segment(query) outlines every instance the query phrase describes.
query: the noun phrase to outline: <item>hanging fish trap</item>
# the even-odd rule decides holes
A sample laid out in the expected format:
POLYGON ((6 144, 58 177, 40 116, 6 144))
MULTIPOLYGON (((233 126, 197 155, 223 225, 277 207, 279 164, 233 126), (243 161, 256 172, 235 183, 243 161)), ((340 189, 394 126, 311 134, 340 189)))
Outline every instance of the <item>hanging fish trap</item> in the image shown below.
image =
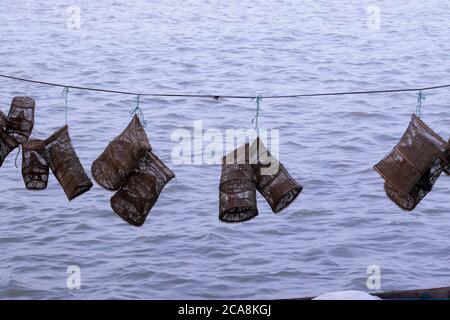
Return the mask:
POLYGON ((249 160, 249 144, 246 144, 235 150, 222 159, 222 169, 219 190, 219 219, 224 222, 234 223, 246 221, 256 217, 258 213, 256 198, 256 178, 252 167, 249 160))
POLYGON ((151 210, 157 201, 161 192, 168 182, 176 176, 154 153, 148 151, 144 157, 140 159, 138 168, 129 175, 124 183, 121 187, 111 199, 111 207, 122 219, 135 226, 142 226, 151 210))
POLYGON ((34 190, 42 190, 46 188, 48 183, 49 171, 48 157, 45 142, 41 140, 30 140, 23 143, 22 148, 22 174, 25 185, 27 189, 34 190))
POLYGON ((69 201, 86 192, 92 187, 92 183, 86 173, 72 145, 67 124, 45 140, 46 149, 48 154, 50 168, 62 187, 69 201))
POLYGON ((303 189, 303 186, 293 179, 280 161, 270 154, 259 137, 252 144, 250 154, 257 154, 256 161, 252 161, 252 166, 255 172, 256 178, 256 187, 266 200, 274 213, 278 213, 290 205, 299 195, 303 189))
POLYGON ((410 124, 399 142, 389 154, 382 160, 373 167, 385 180, 385 191, 389 198, 402 208, 409 211, 413 210, 422 199, 431 191, 433 186, 442 172, 447 170, 449 163, 448 143, 444 140, 424 123, 420 118, 413 114, 410 124))
POLYGON ((32 97, 25 96, 21 97, 14 97, 12 101, 8 116, 7 128, 7 132, 14 137, 19 144, 21 144, 28 140, 28 139, 31 134, 34 125, 35 103, 34 99, 32 97))
POLYGON ((130 173, 137 168, 139 159, 143 157, 151 148, 147 135, 137 115, 135 115, 125 130, 111 142, 108 145, 101 155, 93 162, 91 170, 94 178, 98 184, 109 190, 118 190, 130 173))

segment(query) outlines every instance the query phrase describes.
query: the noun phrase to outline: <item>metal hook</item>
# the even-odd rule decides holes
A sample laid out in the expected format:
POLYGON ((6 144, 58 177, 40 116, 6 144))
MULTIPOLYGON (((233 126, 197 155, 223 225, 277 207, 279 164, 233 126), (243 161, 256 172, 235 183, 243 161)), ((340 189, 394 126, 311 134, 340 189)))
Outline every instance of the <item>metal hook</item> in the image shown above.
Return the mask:
POLYGON ((65 102, 65 123, 67 126, 68 120, 68 99, 69 87, 65 87, 62 92, 62 97, 64 98, 65 102))
POLYGON ((252 118, 252 123, 255 123, 255 129, 257 132, 258 137, 259 135, 259 118, 260 108, 260 104, 263 99, 263 97, 259 95, 251 99, 254 100, 256 100, 256 113, 253 119, 252 118))
POLYGON ((21 146, 19 145, 17 153, 15 159, 15 167, 18 168, 19 168, 17 164, 18 157, 21 149, 21 146))
POLYGON ((141 110, 140 105, 140 94, 137 94, 137 103, 135 108, 130 111, 130 113, 132 116, 137 115, 139 119, 140 120, 143 127, 146 127, 147 122, 146 122, 143 111, 141 110))
POLYGON ((422 115, 421 111, 422 103, 426 98, 423 94, 422 90, 420 90, 418 96, 416 108, 416 115, 420 118, 422 115))

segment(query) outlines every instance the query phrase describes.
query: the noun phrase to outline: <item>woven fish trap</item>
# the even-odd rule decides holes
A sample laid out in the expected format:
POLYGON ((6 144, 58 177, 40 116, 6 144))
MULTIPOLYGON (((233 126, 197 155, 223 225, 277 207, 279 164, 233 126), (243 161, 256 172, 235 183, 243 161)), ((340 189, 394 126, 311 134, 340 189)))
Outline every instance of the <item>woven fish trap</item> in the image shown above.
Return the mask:
POLYGON ((45 142, 41 140, 30 140, 23 143, 22 148, 22 174, 25 185, 27 189, 34 190, 42 190, 46 188, 48 183, 49 171, 48 157, 45 142))
POLYGON ((221 176, 219 188, 219 219, 224 222, 233 223, 247 221, 256 217, 258 213, 256 198, 256 178, 248 156, 249 144, 245 145, 235 150, 223 158, 221 176))
POLYGON ((86 173, 72 145, 71 139, 68 130, 68 126, 66 125, 45 140, 46 149, 48 154, 50 168, 62 187, 69 201, 81 195, 86 192, 92 187, 92 183, 86 173))
POLYGON ((14 150, 19 145, 15 139, 4 130, 0 127, 0 167, 2 166, 4 161, 13 149, 14 150))
POLYGON ((256 187, 266 200, 274 213, 278 213, 289 206, 299 195, 303 189, 303 186, 298 183, 288 172, 282 163, 267 150, 261 139, 257 138, 252 144, 250 148, 250 154, 254 160, 256 153, 256 161, 252 161, 252 165, 256 176, 256 187))
POLYGON ((121 187, 111 199, 111 207, 122 219, 134 226, 142 226, 151 210, 157 201, 160 194, 169 181, 176 176, 154 153, 148 151, 146 155, 139 160, 138 168, 129 175, 124 183, 121 187))
POLYGON ((6 130, 6 128, 8 124, 8 122, 9 122, 7 117, 1 110, 0 113, 0 129, 6 130))
POLYGON ((26 96, 21 97, 14 97, 12 101, 8 116, 7 131, 10 134, 16 139, 19 144, 21 144, 28 140, 34 126, 35 102, 33 98, 26 96))
POLYGON ((139 160, 151 149, 148 137, 138 117, 135 115, 125 130, 112 141, 111 141, 103 152, 93 163, 91 169, 93 177, 98 184, 109 190, 118 190, 130 173, 137 168, 139 160))
POLYGON ((401 208, 405 210, 410 211, 414 210, 421 201, 432 189, 437 180, 441 174, 444 170, 444 162, 440 159, 436 159, 430 170, 423 175, 408 194, 404 195, 396 190, 390 186, 388 182, 385 182, 384 187, 387 196, 395 203, 401 208))
POLYGON ((406 197, 422 178, 428 174, 438 158, 443 161, 447 161, 447 148, 448 144, 419 118, 414 113, 406 131, 400 141, 386 157, 373 167, 386 181, 391 188, 406 197))
POLYGON ((447 143, 447 148, 445 153, 446 161, 443 161, 443 170, 446 175, 450 175, 450 138, 447 143))

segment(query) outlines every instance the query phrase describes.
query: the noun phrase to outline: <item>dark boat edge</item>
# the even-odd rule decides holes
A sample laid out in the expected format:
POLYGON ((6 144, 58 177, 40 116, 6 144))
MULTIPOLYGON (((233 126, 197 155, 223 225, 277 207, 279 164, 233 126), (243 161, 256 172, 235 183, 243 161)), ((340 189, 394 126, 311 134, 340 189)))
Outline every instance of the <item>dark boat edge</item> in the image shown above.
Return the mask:
MULTIPOLYGON (((375 292, 369 293, 370 295, 378 297, 384 300, 450 300, 450 287, 440 287, 438 288, 423 289, 403 290, 397 291, 375 292)), ((288 300, 310 300, 316 297, 305 297, 303 298, 294 298, 288 300)))
POLYGON ((450 300, 450 287, 440 287, 438 288, 424 289, 406 290, 398 291, 380 292, 370 293, 371 295, 376 296, 382 299, 392 300, 393 299, 400 300, 398 299, 413 300, 450 300))

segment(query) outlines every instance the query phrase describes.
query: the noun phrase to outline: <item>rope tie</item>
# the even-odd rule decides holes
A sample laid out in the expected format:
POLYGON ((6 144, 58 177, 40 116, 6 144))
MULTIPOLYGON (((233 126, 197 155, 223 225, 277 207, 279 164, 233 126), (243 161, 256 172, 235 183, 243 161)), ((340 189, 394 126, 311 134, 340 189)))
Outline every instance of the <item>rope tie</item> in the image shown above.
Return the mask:
POLYGON ((130 113, 132 116, 137 115, 143 127, 146 127, 147 123, 145 119, 144 113, 140 107, 140 94, 137 94, 137 103, 135 108, 130 111, 130 113))
POLYGON ((422 115, 421 110, 423 100, 424 102, 426 98, 423 94, 422 91, 422 90, 420 90, 418 96, 416 108, 416 115, 420 118, 422 115))
POLYGON ((67 125, 68 121, 68 97, 69 87, 65 87, 62 92, 62 97, 64 98, 65 102, 65 125, 67 125))
POLYGON ((259 118, 260 108, 260 104, 263 99, 263 97, 262 96, 258 96, 251 99, 256 101, 256 113, 253 119, 252 118, 252 123, 255 123, 255 130, 256 130, 258 137, 259 135, 259 118))

